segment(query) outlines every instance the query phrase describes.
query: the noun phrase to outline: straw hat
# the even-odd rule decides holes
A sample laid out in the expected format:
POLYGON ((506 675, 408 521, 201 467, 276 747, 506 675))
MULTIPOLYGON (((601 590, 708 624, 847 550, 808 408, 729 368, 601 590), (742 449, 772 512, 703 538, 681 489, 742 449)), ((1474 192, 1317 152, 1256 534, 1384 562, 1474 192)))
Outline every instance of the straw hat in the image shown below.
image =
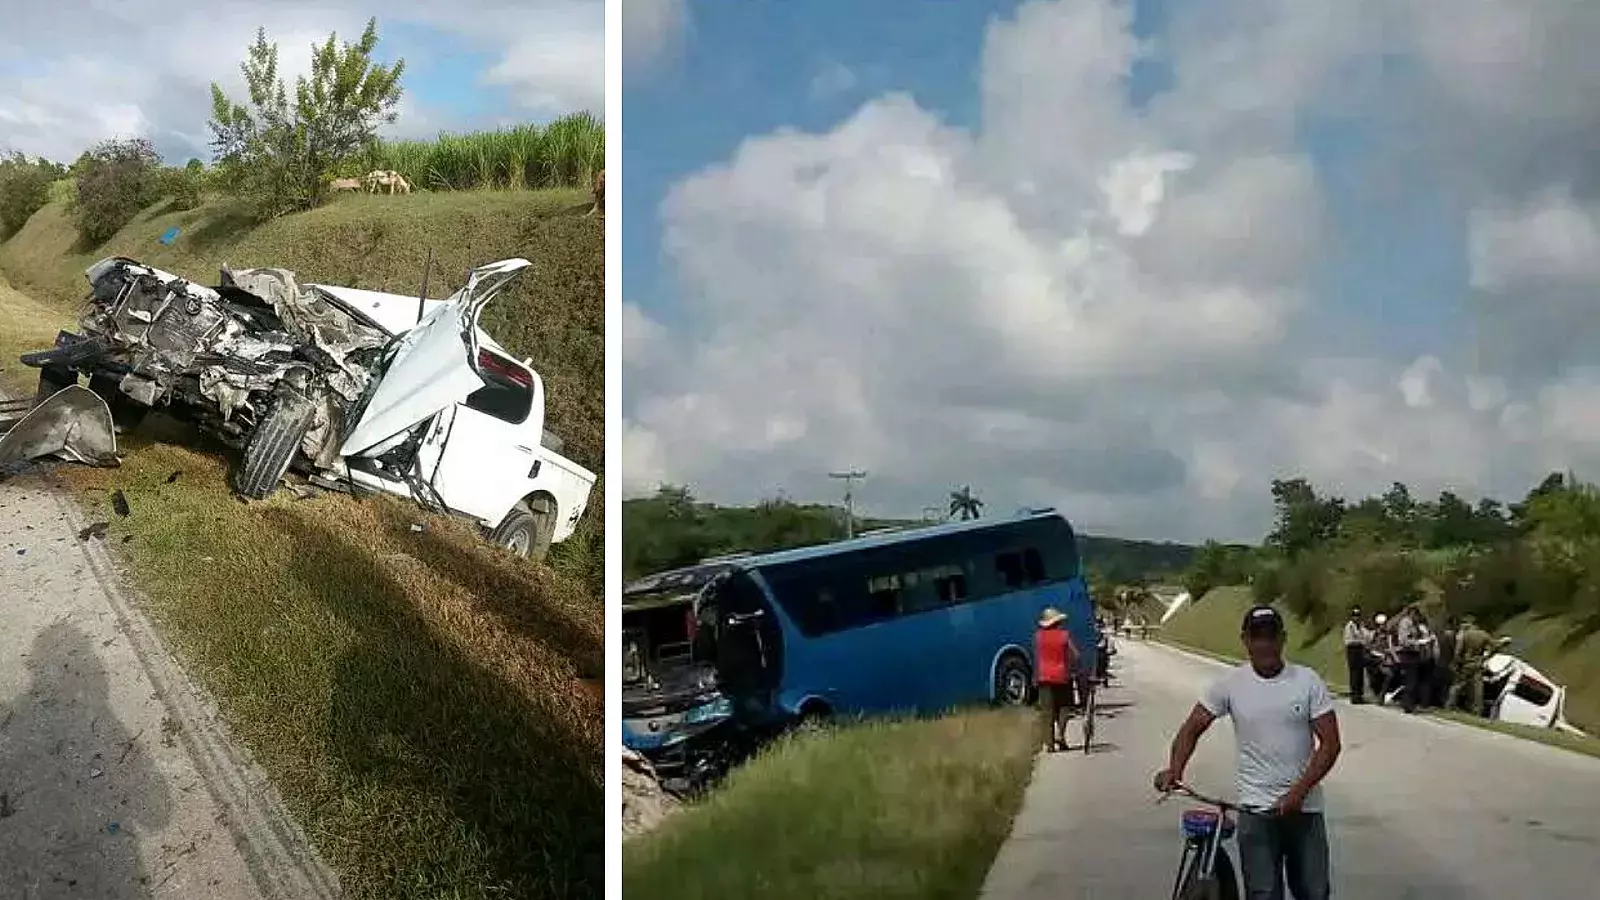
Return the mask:
POLYGON ((1053 607, 1047 607, 1041 614, 1039 620, 1039 627, 1044 628, 1051 627, 1067 620, 1066 614, 1053 607))

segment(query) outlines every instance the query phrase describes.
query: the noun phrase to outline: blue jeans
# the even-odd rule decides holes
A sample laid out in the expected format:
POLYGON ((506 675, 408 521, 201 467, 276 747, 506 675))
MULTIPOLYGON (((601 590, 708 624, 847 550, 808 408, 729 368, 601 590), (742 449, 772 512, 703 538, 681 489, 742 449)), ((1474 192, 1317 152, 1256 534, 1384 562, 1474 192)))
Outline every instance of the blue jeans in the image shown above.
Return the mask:
POLYGON ((1245 900, 1284 900, 1284 884, 1286 879, 1290 896, 1297 900, 1327 900, 1330 895, 1330 874, 1329 851, 1323 814, 1303 812, 1287 816, 1240 812, 1236 832, 1245 900))

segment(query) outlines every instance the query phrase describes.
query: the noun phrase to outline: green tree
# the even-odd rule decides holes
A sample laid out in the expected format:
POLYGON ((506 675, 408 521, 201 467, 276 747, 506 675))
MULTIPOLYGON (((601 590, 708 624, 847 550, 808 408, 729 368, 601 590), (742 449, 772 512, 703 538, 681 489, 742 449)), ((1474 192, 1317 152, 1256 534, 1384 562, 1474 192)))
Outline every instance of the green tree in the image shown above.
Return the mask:
POLYGON ((1392 538, 1404 546, 1415 546, 1417 542, 1418 507, 1406 485, 1398 481, 1393 483, 1380 499, 1392 538))
POLYGON ((963 521, 978 518, 984 504, 973 492, 970 486, 963 486, 949 494, 949 518, 958 518, 963 521))
POLYGON ((15 153, 0 162, 0 240, 21 229, 30 217, 48 202, 51 181, 58 176, 59 167, 45 160, 30 161, 20 153, 15 153))
POLYGON ((267 42, 265 29, 260 29, 241 66, 247 85, 249 107, 230 101, 218 84, 212 83, 212 142, 224 188, 246 200, 260 216, 268 217, 313 207, 325 197, 327 178, 344 163, 374 149, 378 126, 396 121, 404 60, 387 67, 371 60, 378 41, 376 19, 371 19, 358 42, 341 44, 332 33, 326 42, 313 48, 311 75, 298 77, 292 96, 278 75, 278 46, 267 42))
POLYGON ((1267 544, 1291 559, 1318 547, 1337 536, 1340 523, 1344 514, 1344 500, 1337 498, 1320 498, 1307 479, 1302 477, 1288 480, 1274 479, 1271 488, 1275 509, 1274 528, 1267 538, 1267 544))
POLYGON ((73 217, 82 242, 89 246, 99 246, 115 234, 141 210, 156 199, 155 192, 158 188, 157 172, 161 159, 147 139, 106 140, 87 152, 75 166, 75 197, 73 217))

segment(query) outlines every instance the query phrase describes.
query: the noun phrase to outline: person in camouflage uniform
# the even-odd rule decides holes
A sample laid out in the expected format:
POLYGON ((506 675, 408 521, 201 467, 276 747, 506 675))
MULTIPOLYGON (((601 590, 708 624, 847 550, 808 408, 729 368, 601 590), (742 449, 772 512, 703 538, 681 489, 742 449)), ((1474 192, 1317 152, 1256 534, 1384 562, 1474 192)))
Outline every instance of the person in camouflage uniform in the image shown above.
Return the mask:
POLYGON ((1461 628, 1456 641, 1456 654, 1455 677, 1448 706, 1454 708, 1464 700, 1467 710, 1474 716, 1484 716, 1484 667, 1489 656, 1502 642, 1498 642, 1486 631, 1477 625, 1474 618, 1469 615, 1463 617, 1461 628))

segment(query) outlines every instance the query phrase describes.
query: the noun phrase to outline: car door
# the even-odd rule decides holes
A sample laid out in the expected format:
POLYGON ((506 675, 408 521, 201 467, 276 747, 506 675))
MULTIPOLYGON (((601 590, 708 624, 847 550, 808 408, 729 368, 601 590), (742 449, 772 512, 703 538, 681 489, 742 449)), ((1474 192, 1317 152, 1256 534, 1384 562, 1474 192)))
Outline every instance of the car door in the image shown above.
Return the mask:
POLYGON ((450 508, 490 524, 497 524, 511 505, 531 491, 544 466, 538 444, 543 411, 542 385, 532 372, 488 348, 479 351, 486 383, 455 406, 454 416, 444 440, 441 456, 430 480, 440 499, 450 508))

